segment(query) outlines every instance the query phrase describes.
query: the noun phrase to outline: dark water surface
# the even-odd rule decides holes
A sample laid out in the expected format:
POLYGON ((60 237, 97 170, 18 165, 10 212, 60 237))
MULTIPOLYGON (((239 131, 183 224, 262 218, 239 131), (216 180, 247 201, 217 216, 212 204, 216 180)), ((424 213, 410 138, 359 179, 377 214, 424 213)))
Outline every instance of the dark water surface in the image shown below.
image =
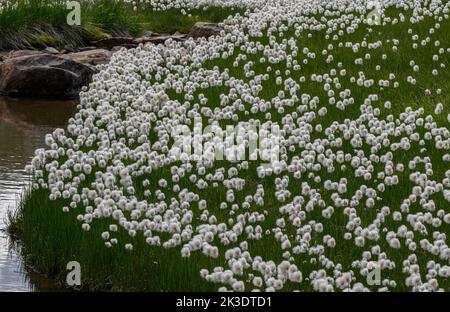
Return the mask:
POLYGON ((12 242, 5 230, 5 221, 8 210, 15 209, 29 181, 29 177, 24 171, 25 165, 30 161, 36 148, 44 147, 45 134, 50 133, 56 128, 64 127, 67 121, 75 112, 76 102, 68 101, 13 99, 0 96, 0 291, 33 291, 50 289, 54 287, 50 281, 25 269, 20 254, 20 245, 12 242))

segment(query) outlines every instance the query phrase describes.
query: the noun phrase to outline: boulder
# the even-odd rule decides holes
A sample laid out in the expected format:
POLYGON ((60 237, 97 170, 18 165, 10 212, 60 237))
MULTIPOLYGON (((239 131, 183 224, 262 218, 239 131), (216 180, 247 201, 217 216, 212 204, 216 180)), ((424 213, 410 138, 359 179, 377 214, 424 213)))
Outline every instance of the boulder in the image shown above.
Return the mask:
POLYGON ((0 93, 10 96, 23 97, 32 97, 51 98, 70 99, 78 97, 81 88, 89 83, 95 71, 92 67, 75 61, 48 54, 41 54, 10 58, 0 64, 0 93))
POLYGON ((218 26, 218 24, 213 23, 197 22, 191 29, 187 36, 188 38, 192 38, 196 39, 202 37, 208 37, 212 36, 219 35, 222 28, 218 26))
POLYGON ((68 59, 81 63, 86 64, 92 65, 105 64, 109 63, 112 53, 113 52, 103 49, 95 49, 93 50, 89 50, 80 52, 68 53, 60 56, 61 58, 68 59))

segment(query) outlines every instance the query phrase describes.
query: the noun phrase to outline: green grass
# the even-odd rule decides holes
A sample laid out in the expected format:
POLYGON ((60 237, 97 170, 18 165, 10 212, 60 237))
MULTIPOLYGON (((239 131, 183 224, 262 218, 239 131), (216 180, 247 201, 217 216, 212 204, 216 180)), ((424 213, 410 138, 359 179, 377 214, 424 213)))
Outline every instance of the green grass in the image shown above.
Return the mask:
MULTIPOLYGON (((119 245, 109 249, 104 247, 100 234, 107 229, 108 223, 104 220, 94 220, 90 232, 80 231, 81 224, 75 220, 81 206, 64 215, 60 208, 69 203, 63 200, 49 201, 47 190, 37 189, 28 195, 20 208, 20 224, 27 262, 38 270, 51 275, 62 281, 65 277, 65 264, 75 259, 81 263, 83 285, 91 289, 189 291, 216 290, 219 286, 207 282, 199 277, 199 270, 225 264, 222 253, 218 259, 210 259, 196 251, 188 260, 180 258, 179 249, 167 250, 147 246, 142 237, 130 238, 127 233, 118 232, 119 245), (132 252, 124 250, 123 245, 130 241, 135 245, 132 252)), ((439 127, 448 127, 445 114, 434 115, 435 104, 441 101, 444 105, 444 113, 449 111, 450 72, 442 69, 439 78, 433 78, 430 73, 438 65, 430 59, 437 48, 430 46, 411 49, 412 40, 405 35, 408 28, 412 28, 415 32, 422 32, 435 22, 429 18, 414 26, 404 22, 394 26, 374 27, 370 34, 366 25, 347 38, 359 43, 365 37, 370 43, 387 38, 401 39, 400 51, 393 53, 390 45, 385 44, 379 49, 371 51, 372 59, 364 61, 364 65, 354 65, 353 60, 357 57, 362 57, 370 50, 362 48, 356 53, 345 47, 333 49, 335 62, 327 64, 320 52, 328 45, 323 32, 311 32, 312 38, 307 38, 308 30, 297 42, 298 47, 308 46, 310 50, 316 52, 316 59, 312 60, 298 72, 291 71, 290 77, 298 81, 301 75, 307 77, 298 94, 308 93, 320 99, 320 106, 327 106, 329 114, 312 122, 313 127, 319 123, 328 127, 333 121, 342 121, 359 115, 359 106, 371 94, 378 93, 379 99, 374 105, 380 108, 383 119, 388 113, 396 117, 408 106, 415 110, 423 106, 426 115, 431 114, 439 127), (311 74, 329 72, 339 60, 347 70, 347 76, 340 77, 341 89, 350 88, 356 103, 342 111, 327 104, 328 98, 321 84, 310 81, 311 74), (367 78, 386 79, 390 72, 395 74, 400 85, 399 89, 387 88, 381 92, 376 84, 369 88, 359 87, 349 81, 362 70, 366 72, 367 78), (421 67, 421 74, 414 73, 408 63, 413 58, 421 67), (439 95, 425 96, 423 91, 428 88, 434 90, 440 88, 444 91, 439 95), (417 85, 413 87, 405 81, 409 74, 417 78, 417 85), (387 111, 382 107, 385 100, 392 101, 392 109, 387 111), (383 52, 389 56, 387 60, 380 59, 383 52), (377 64, 383 65, 380 71, 374 70, 377 64)), ((245 191, 235 192, 238 199, 254 192, 258 184, 263 184, 265 191, 265 205, 262 209, 252 205, 248 212, 265 210, 269 212, 261 226, 265 229, 273 226, 275 220, 283 215, 278 210, 283 205, 275 200, 274 176, 259 180, 255 173, 256 164, 252 163, 247 175, 245 191)), ((364 209, 363 204, 357 207, 363 226, 370 223, 383 206, 387 205, 394 209, 400 205, 399 200, 407 197, 413 186, 408 177, 410 171, 406 169, 404 173, 399 175, 400 183, 396 186, 388 187, 373 210, 364 209)), ((378 243, 396 265, 395 269, 382 272, 382 278, 394 279, 398 285, 394 290, 401 291, 408 290, 403 284, 406 276, 402 271, 401 263, 410 252, 404 248, 399 250, 390 249, 382 235, 378 243)), ((326 256, 348 267, 353 259, 359 259, 366 248, 358 248, 352 242, 340 239, 336 248, 327 251, 326 256)), ((273 235, 265 235, 261 241, 252 241, 250 249, 252 256, 260 255, 266 260, 280 261, 282 252, 273 235)), ((324 232, 342 239, 346 220, 338 208, 331 220, 323 218, 320 209, 316 208, 307 215, 307 220, 316 220, 324 223, 324 232)), ((352 170, 343 171, 337 166, 332 174, 323 169, 315 173, 324 180, 338 181, 342 177, 349 179, 348 194, 352 194, 363 184, 375 188, 377 183, 354 177, 352 170)), ((222 223, 228 215, 217 208, 227 195, 222 188, 214 189, 210 188, 198 192, 201 198, 206 198, 210 212, 215 214, 222 223)), ((448 168, 448 164, 441 161, 445 151, 435 149, 430 141, 425 146, 428 152, 421 156, 429 156, 432 160, 434 174, 441 177, 448 168)), ((143 199, 143 189, 140 182, 147 178, 152 182, 149 189, 156 190, 158 179, 162 177, 170 180, 170 173, 162 169, 136 179, 137 198, 143 199)), ((230 75, 247 82, 249 78, 244 77, 241 67, 233 68, 231 58, 227 60, 220 59, 204 64, 204 68, 218 67, 222 70, 229 68, 230 75)), ((291 181, 288 189, 295 195, 304 181, 317 188, 329 203, 332 192, 323 189, 309 177, 305 176, 299 181, 291 181)), ((394 153, 394 160, 407 166, 409 160, 420 153, 420 147, 416 142, 408 152, 400 150, 394 153)), ((271 76, 258 96, 267 100, 273 98, 282 87, 275 84, 275 77, 271 76)), ((294 255, 304 277, 321 265, 309 263, 309 255, 294 255)), ((197 90, 195 97, 202 93, 209 99, 209 103, 219 103, 219 94, 228 92, 228 87, 197 90)), ((439 40, 448 49, 448 35, 445 30, 450 29, 449 20, 444 20, 434 38, 439 40)), ((430 259, 438 260, 419 248, 416 253, 423 268, 430 259)), ((437 208, 449 211, 448 204, 440 193, 433 197, 437 208)), ((247 56, 255 62, 255 73, 265 73, 265 66, 258 64, 259 54, 247 56)), ((172 100, 184 101, 184 94, 178 94, 173 90, 167 90, 172 100)), ((429 235, 415 234, 415 242, 432 237, 433 229, 428 225, 429 235)), ((391 230, 404 222, 396 223, 388 216, 384 225, 391 230)), ((450 280, 441 278, 440 287, 450 291, 450 280)), ((450 66, 449 53, 440 56, 440 62, 450 66)), ((273 72, 278 69, 284 72, 287 65, 283 62, 273 66, 273 72)), ((272 109, 272 120, 280 122, 282 116, 272 109)), ((179 183, 181 188, 192 186, 186 178, 179 183)), ((310 291, 311 287, 308 282, 302 282, 301 290, 310 291)), ((321 235, 313 234, 312 243, 320 243, 321 235)), ((315 133, 311 140, 326 138, 325 134, 315 133)), ((349 143, 343 146, 344 152, 353 152, 353 148, 349 143)), ((294 37, 291 29, 278 39, 294 37)), ((295 229, 289 228, 286 232, 292 239, 295 235, 295 229)), ((444 224, 439 230, 449 234, 450 227, 444 224)), ((294 290, 298 285, 288 284, 283 290, 294 290)), ((230 163, 222 162, 213 167, 230 167, 230 163)), ((375 166, 375 173, 383 170, 383 163, 375 166)), ((266 38, 253 37, 248 40, 263 42, 266 38)), ((389 15, 398 16, 399 10, 389 10, 389 15)), ((356 270, 357 280, 364 281, 364 277, 356 270)), ((166 191, 166 199, 176 195, 170 191, 166 191)), ((421 208, 416 204, 411 207, 412 212, 421 208)), ((250 117, 264 119, 263 114, 250 117)), ((369 151, 366 145, 363 150, 367 156, 369 151)), ((240 121, 250 118, 242 115, 240 121)), ((233 56, 242 52, 236 49, 233 56)), ((285 114, 296 110, 297 105, 285 114)), ((86 185, 94 178, 89 176, 86 185)), ((384 148, 379 154, 389 151, 384 148)), ((201 221, 195 220, 194 226, 201 221)), ((150 81, 155 84, 162 81, 150 81)), ((423 279, 426 272, 421 272, 423 279)))
POLYGON ((0 12, 0 50, 40 48, 50 46, 61 48, 65 45, 76 47, 89 45, 90 41, 101 39, 110 36, 139 36, 145 31, 164 33, 173 33, 177 31, 187 33, 196 21, 211 22, 222 22, 226 17, 234 12, 239 12, 243 10, 212 7, 194 9, 183 15, 180 9, 172 9, 158 12, 148 5, 140 5, 138 10, 134 11, 132 5, 119 0, 99 0, 93 1, 81 0, 81 26, 68 26, 66 19, 70 11, 66 7, 66 1, 62 0, 8 0, 0 12))

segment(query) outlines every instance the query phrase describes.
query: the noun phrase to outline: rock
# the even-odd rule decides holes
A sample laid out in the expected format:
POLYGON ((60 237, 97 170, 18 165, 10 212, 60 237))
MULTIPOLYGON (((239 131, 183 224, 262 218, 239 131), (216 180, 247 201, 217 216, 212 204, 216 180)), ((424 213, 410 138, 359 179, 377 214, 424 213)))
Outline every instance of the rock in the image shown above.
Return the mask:
POLYGON ((48 54, 41 54, 10 58, 0 65, 0 93, 10 96, 23 97, 33 97, 52 98, 71 99, 77 97, 82 87, 89 83, 95 71, 92 67, 75 61, 48 54))
POLYGON ((196 39, 202 37, 208 37, 212 36, 219 35, 222 28, 218 26, 218 24, 213 23, 197 22, 191 29, 187 36, 188 38, 192 38, 196 39))
POLYGON ((56 49, 52 47, 47 47, 43 50, 42 51, 42 52, 52 54, 59 54, 60 52, 56 49))
POLYGON ((15 50, 10 52, 8 56, 10 58, 14 58, 18 57, 34 55, 45 54, 45 53, 41 51, 31 50, 15 50))
POLYGON ((92 50, 85 51, 81 52, 69 53, 59 56, 62 58, 85 64, 96 65, 101 64, 105 64, 109 63, 112 53, 113 52, 103 49, 96 49, 92 50))
POLYGON ((97 41, 91 42, 97 47, 105 47, 109 49, 114 48, 112 47, 127 44, 134 44, 134 38, 130 37, 111 37, 113 38, 102 39, 97 41))

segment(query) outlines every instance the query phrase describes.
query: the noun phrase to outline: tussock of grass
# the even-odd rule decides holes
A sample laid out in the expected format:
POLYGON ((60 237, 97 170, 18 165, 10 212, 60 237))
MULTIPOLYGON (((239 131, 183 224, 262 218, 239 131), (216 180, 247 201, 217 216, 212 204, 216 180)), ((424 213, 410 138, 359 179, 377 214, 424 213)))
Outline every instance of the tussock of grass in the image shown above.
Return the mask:
POLYGON ((21 238, 23 235, 23 210, 19 208, 14 210, 12 209, 8 210, 4 221, 5 221, 7 231, 10 236, 14 238, 21 238))

